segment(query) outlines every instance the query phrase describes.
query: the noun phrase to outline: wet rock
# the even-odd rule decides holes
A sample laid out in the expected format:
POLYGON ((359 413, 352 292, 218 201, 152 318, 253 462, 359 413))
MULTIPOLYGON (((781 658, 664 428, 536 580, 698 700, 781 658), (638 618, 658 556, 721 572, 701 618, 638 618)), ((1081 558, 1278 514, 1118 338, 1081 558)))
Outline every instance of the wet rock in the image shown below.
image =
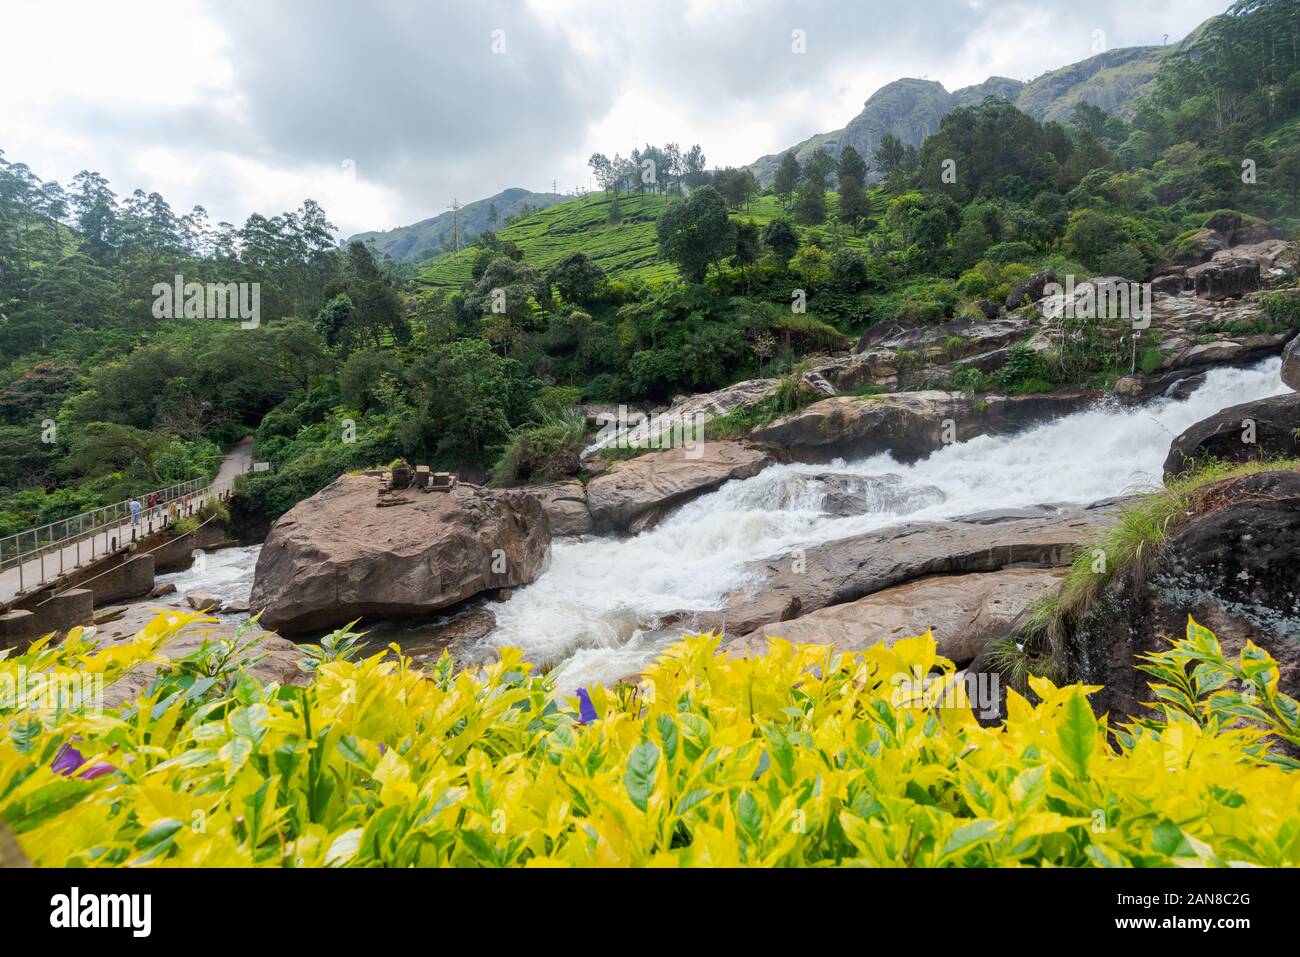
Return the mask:
POLYGON ((786 555, 747 564, 748 583, 725 597, 718 620, 729 634, 747 634, 769 624, 863 597, 931 575, 994 572, 1013 565, 1064 566, 1070 562, 1074 548, 1113 520, 1113 512, 1105 509, 1069 511, 1050 516, 990 523, 908 523, 818 545, 786 555))
POLYGON ((693 448, 679 448, 650 453, 617 463, 606 473, 591 480, 586 487, 588 508, 595 529, 600 532, 638 532, 650 527, 675 508, 733 479, 750 478, 774 461, 770 453, 746 441, 702 441, 693 448))
POLYGON ((530 492, 538 497, 549 520, 552 533, 555 537, 577 536, 592 533, 593 525, 587 502, 585 489, 581 481, 573 480, 528 488, 530 492))
POLYGON ((148 596, 155 599, 176 593, 177 587, 173 582, 157 583, 148 596))
POLYGON ((1300 335, 1288 342, 1283 352, 1282 359, 1281 376, 1284 383, 1293 390, 1300 391, 1300 335))
POLYGON ((1192 506, 1192 517, 1166 537, 1158 554, 1141 574, 1131 568, 1120 573, 1074 629, 1072 671, 1079 680, 1103 687, 1091 700, 1095 710, 1110 713, 1112 721, 1139 713, 1141 703, 1152 700, 1145 675, 1134 667, 1136 656, 1168 647, 1163 636, 1183 637, 1189 615, 1215 632, 1226 653, 1237 654, 1249 639, 1280 662, 1279 691, 1294 697, 1300 695, 1300 594, 1294 570, 1300 566, 1300 473, 1273 470, 1201 488, 1192 506))
POLYGON ((237 599, 225 602, 220 606, 220 614, 245 614, 249 612, 250 608, 249 601, 237 599))
POLYGON ((193 609, 197 611, 212 611, 217 609, 221 605, 221 600, 207 592, 199 591, 193 591, 185 594, 185 602, 193 609))
POLYGON ((114 606, 95 610, 93 618, 93 623, 98 626, 115 621, 123 617, 127 610, 127 606, 114 606))
POLYGON ((944 502, 944 493, 932 485, 920 485, 905 481, 903 476, 892 474, 865 476, 839 472, 823 472, 816 475, 804 476, 802 494, 810 493, 820 500, 820 508, 828 515, 864 515, 885 512, 911 511, 944 502))
POLYGON ((747 635, 724 643, 724 651, 753 655, 766 653, 769 638, 778 637, 796 643, 830 644, 840 651, 860 651, 882 640, 889 646, 900 639, 932 631, 940 654, 960 664, 971 661, 989 640, 1006 634, 1013 620, 1034 601, 1058 588, 1063 569, 1007 568, 996 572, 929 577, 885 589, 858 600, 824 608, 791 620, 766 624, 747 635))
POLYGON ((1260 265, 1257 260, 1235 255, 1227 258, 1216 258, 1207 263, 1189 268, 1184 275, 1198 298, 1210 301, 1241 298, 1248 293, 1258 290, 1261 284, 1260 265))
POLYGON ((1084 408, 1095 396, 1087 390, 1063 390, 1055 393, 1009 397, 995 396, 980 397, 960 392, 929 390, 867 397, 839 397, 823 400, 751 432, 752 439, 785 448, 794 460, 804 462, 828 462, 836 458, 854 459, 888 450, 899 462, 910 463, 925 457, 952 441, 963 441, 977 435, 1011 432, 1051 417, 1084 408))
POLYGON ((264 609, 263 625, 290 633, 334 628, 358 618, 393 618, 425 615, 461 602, 481 592, 530 583, 544 571, 549 558, 551 532, 540 500, 525 491, 489 491, 463 483, 448 492, 413 495, 412 500, 381 509, 376 506, 375 480, 364 476, 343 476, 318 494, 298 504, 276 522, 258 557, 250 603, 254 610, 264 609))
POLYGON ((1300 393, 1289 393, 1229 407, 1189 427, 1173 441, 1164 465, 1166 475, 1179 475, 1200 461, 1211 459, 1240 462, 1280 456, 1289 457, 1300 455, 1300 443, 1296 433, 1300 428, 1300 393))

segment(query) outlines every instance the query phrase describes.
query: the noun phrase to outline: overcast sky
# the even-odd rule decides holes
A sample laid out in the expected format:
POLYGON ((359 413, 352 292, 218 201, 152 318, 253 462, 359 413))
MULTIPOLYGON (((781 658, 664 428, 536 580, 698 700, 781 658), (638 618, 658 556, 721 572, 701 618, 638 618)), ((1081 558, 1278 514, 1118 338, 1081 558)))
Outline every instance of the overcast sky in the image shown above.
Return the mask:
POLYGON ((39 176, 67 182, 81 169, 99 170, 122 196, 137 187, 162 193, 179 213, 202 203, 214 219, 240 223, 252 210, 269 214, 296 207, 308 195, 322 203, 342 234, 407 224, 514 185, 541 191, 591 185, 585 159, 594 151, 623 153, 644 142, 701 143, 710 165, 739 165, 848 122, 877 87, 902 76, 925 76, 954 89, 997 75, 1026 79, 1090 55, 1098 39, 1110 47, 1175 41, 1230 0, 738 0, 93 0, 5 0, 0 51, 0 147, 10 162, 27 162, 39 176), (795 30, 803 32, 805 53, 792 52, 795 30))

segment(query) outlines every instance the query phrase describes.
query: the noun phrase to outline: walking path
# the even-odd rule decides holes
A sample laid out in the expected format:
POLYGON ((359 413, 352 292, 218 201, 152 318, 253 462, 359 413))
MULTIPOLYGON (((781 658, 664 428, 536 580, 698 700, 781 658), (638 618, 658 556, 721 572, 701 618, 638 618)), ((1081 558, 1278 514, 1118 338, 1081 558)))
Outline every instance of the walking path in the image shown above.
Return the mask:
MULTIPOLYGON (((54 547, 41 555, 0 572, 0 606, 18 597, 20 590, 25 591, 102 557, 132 540, 132 523, 128 520, 98 530, 58 548, 54 547)), ((206 491, 188 496, 196 503, 212 494, 218 494, 231 490, 236 476, 250 470, 253 462, 253 438, 247 437, 234 446, 224 457, 214 480, 206 491)), ((136 528, 136 537, 143 537, 163 527, 166 505, 151 514, 148 509, 142 510, 140 523, 136 528)))

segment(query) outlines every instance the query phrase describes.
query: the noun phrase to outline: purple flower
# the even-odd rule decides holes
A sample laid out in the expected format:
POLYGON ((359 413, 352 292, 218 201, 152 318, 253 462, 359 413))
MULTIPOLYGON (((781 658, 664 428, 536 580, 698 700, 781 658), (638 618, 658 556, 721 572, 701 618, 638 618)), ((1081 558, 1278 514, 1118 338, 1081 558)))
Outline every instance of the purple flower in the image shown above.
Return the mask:
MULTIPOLYGON (((50 768, 63 776, 70 776, 85 765, 87 759, 76 749, 69 744, 65 744, 60 748, 50 768)), ((118 769, 112 764, 101 762, 85 768, 76 776, 84 780, 92 780, 118 769)))
POLYGON ((588 692, 586 688, 580 688, 575 692, 579 701, 579 725, 585 725, 599 719, 588 692))
POLYGON ((69 744, 63 744, 50 767, 55 771, 65 776, 69 776, 84 764, 86 759, 80 752, 69 744))

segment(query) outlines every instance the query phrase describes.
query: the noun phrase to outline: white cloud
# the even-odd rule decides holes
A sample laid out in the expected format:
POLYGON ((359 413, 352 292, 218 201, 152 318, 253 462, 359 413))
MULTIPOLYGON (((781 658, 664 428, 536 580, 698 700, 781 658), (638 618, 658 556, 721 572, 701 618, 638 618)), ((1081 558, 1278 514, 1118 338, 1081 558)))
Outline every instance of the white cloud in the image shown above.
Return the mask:
POLYGON ((143 0, 128 6, 83 0, 52 6, 39 0, 8 0, 4 16, 8 41, 0 66, 0 147, 43 177, 68 181, 82 168, 99 169, 122 195, 137 187, 162 193, 179 212, 203 203, 214 219, 239 222, 252 211, 273 214, 316 198, 344 233, 407 223, 443 211, 454 195, 466 202, 514 185, 542 191, 589 181, 585 160, 592 151, 624 152, 645 142, 701 143, 711 165, 740 165, 811 135, 844 126, 876 88, 900 76, 927 76, 955 89, 998 74, 1024 79, 1090 55, 1094 30, 1102 30, 1110 47, 1177 40, 1228 0, 1096 0, 1083 11, 1074 0, 937 0, 920 4, 855 0, 811 4, 803 0, 659 0, 654 5, 585 0, 478 0, 471 4, 326 0, 143 0), (507 53, 495 56, 489 48, 493 29, 505 30, 507 53), (807 54, 790 52, 793 29, 806 32, 807 54))

